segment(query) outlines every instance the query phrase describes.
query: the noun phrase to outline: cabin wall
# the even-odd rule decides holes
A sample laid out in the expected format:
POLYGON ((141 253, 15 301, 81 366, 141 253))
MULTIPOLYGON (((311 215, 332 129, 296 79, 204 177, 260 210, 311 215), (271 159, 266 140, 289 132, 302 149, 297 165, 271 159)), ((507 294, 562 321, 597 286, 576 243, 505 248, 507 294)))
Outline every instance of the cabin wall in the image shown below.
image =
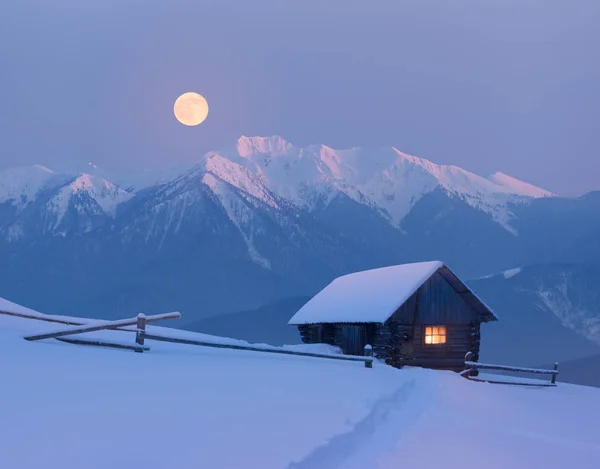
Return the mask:
POLYGON ((441 369, 462 370, 464 366, 464 359, 467 352, 472 352, 475 360, 479 358, 480 338, 480 317, 454 289, 441 274, 436 273, 407 301, 399 309, 385 324, 379 333, 380 337, 386 336, 385 345, 376 347, 377 351, 386 350, 380 355, 387 356, 386 361, 393 366, 411 365, 441 369), (426 325, 435 326, 446 326, 446 344, 425 344, 425 329, 426 325))
POLYGON ((473 360, 477 361, 479 357, 480 341, 480 323, 452 325, 446 325, 447 340, 445 344, 424 344, 424 325, 418 325, 414 327, 410 324, 402 325, 392 321, 388 321, 383 325, 378 326, 373 337, 374 355, 377 359, 382 359, 388 364, 399 368, 406 365, 460 371, 464 369, 464 360, 467 352, 473 352, 473 360))
POLYGON ((463 324, 459 325, 446 325, 447 341, 445 344, 433 345, 424 343, 424 326, 415 328, 415 332, 413 342, 414 349, 413 356, 407 358, 413 361, 413 366, 420 366, 447 369, 460 370, 464 369, 464 362, 466 353, 470 351, 478 358, 479 352, 479 343, 476 339, 479 334, 479 324, 463 324))
POLYGON ((367 344, 372 345, 372 341, 374 325, 372 324, 337 324, 334 330, 335 344, 343 350, 344 354, 361 356, 364 355, 364 349, 367 344))
POLYGON ((332 324, 315 324, 313 325, 302 325, 298 326, 302 341, 307 344, 318 343, 324 343, 332 345, 335 345, 335 326, 332 324))
POLYGON ((298 327, 303 343, 325 343, 337 346, 343 350, 344 354, 364 356, 364 347, 368 344, 372 345, 373 339, 374 324, 348 324, 327 324, 301 325, 298 327))
POLYGON ((466 301, 461 297, 441 274, 437 272, 410 298, 393 314, 390 320, 403 324, 425 324, 435 325, 464 324, 481 321, 479 317, 466 301))

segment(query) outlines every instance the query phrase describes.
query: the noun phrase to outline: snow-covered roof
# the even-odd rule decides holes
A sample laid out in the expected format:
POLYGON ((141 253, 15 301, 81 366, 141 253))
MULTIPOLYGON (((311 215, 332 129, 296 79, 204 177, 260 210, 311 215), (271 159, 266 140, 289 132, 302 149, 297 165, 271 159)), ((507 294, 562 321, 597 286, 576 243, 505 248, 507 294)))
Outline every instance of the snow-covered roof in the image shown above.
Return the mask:
POLYGON ((392 266, 354 273, 338 277, 301 308, 291 319, 288 324, 295 325, 325 323, 384 323, 403 304, 436 272, 440 271, 458 293, 486 320, 497 320, 495 314, 461 281, 440 261, 433 261, 392 266))

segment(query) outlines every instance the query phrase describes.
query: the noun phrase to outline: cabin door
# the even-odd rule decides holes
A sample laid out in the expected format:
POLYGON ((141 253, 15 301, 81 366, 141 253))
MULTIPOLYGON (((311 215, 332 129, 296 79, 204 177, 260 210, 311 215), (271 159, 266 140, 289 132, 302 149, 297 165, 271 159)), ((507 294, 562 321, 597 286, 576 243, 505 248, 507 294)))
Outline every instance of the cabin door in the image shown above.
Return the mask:
POLYGON ((360 326, 343 326, 341 329, 342 334, 341 341, 343 352, 346 354, 362 356, 364 352, 364 346, 366 345, 363 328, 360 326))

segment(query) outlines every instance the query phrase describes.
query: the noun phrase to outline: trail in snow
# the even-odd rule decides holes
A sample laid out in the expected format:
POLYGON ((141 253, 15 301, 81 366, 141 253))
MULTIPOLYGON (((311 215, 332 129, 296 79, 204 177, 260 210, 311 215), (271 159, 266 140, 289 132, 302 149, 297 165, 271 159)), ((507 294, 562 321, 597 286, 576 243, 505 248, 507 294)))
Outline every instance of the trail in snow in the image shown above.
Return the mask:
POLYGON ((291 463, 287 469, 363 469, 367 467, 374 467, 375 462, 388 453, 392 451, 402 438, 404 432, 410 428, 412 423, 419 419, 426 410, 429 399, 422 393, 426 389, 426 394, 432 389, 423 385, 422 379, 418 387, 416 378, 403 383, 391 396, 379 400, 374 403, 370 412, 365 418, 354 425, 351 431, 333 437, 328 443, 319 447, 301 461, 291 463))

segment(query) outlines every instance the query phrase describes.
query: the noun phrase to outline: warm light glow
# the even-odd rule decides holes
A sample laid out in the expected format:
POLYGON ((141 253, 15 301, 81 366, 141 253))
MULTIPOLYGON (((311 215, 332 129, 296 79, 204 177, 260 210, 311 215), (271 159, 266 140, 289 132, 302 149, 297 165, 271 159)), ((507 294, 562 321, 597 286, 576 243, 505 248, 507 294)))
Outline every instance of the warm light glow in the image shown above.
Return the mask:
POLYGON ((425 326, 425 344, 442 344, 446 343, 446 326, 425 326))
POLYGON ((187 92, 178 97, 174 105, 174 114, 178 121, 183 124, 189 126, 195 126, 200 124, 206 119, 209 110, 207 101, 204 97, 197 93, 193 92, 187 92))

